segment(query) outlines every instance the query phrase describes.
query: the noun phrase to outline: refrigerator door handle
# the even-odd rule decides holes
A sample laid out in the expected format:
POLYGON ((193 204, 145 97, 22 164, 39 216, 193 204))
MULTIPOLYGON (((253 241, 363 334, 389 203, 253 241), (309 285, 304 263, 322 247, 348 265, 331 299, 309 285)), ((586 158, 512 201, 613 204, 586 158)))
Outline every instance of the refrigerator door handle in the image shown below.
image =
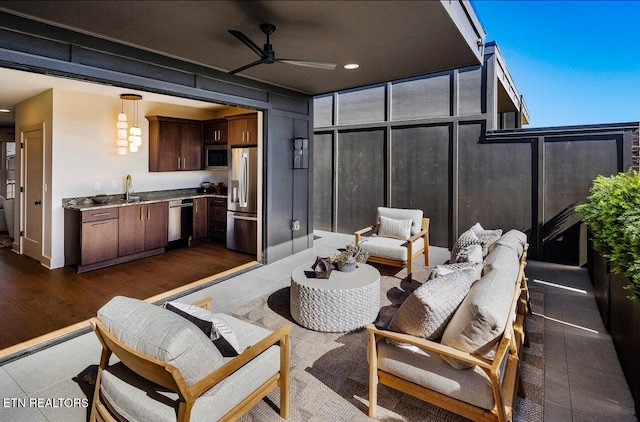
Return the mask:
POLYGON ((258 220, 257 216, 249 215, 236 214, 236 213, 229 211, 228 216, 236 220, 259 221, 258 220))
POLYGON ((240 207, 248 207, 248 200, 249 178, 249 160, 247 152, 243 152, 242 157, 242 174, 240 198, 240 207))

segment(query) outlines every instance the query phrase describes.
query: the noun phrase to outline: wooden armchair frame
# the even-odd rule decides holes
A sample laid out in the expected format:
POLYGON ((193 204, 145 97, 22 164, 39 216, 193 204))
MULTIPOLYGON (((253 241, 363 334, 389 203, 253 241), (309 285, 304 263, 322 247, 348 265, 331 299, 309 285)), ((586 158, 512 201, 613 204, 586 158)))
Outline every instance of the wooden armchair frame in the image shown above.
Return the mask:
POLYGON ((91 422, 99 421, 118 422, 126 420, 118 414, 100 391, 100 384, 102 373, 108 366, 112 353, 116 355, 124 365, 140 376, 174 392, 179 395, 178 422, 189 422, 192 408, 199 397, 275 344, 280 345, 280 371, 268 380, 223 417, 220 421, 236 421, 276 387, 280 387, 280 416, 285 419, 289 418, 290 408, 289 385, 290 351, 290 340, 291 326, 284 326, 269 335, 233 359, 209 374, 197 383, 188 388, 178 369, 171 365, 142 354, 128 347, 115 338, 97 318, 92 318, 90 322, 103 347, 96 383, 93 406, 90 417, 91 422))
MULTIPOLYGON (((407 260, 403 261, 374 256, 369 256, 368 261, 388 265, 407 268, 407 277, 411 278, 412 274, 413 264, 421 255, 424 255, 424 260, 425 266, 429 266, 430 261, 429 256, 429 228, 430 218, 422 218, 422 222, 421 231, 410 237, 402 246, 407 247, 407 260), (424 244, 423 250, 415 252, 413 250, 413 244, 418 238, 423 238, 424 244)), ((359 230, 354 233, 355 237, 355 244, 359 245, 363 234, 367 233, 375 228, 377 225, 372 225, 359 230)))
POLYGON ((413 336, 380 329, 373 325, 365 327, 369 333, 368 355, 369 367, 369 418, 375 418, 376 414, 378 384, 383 384, 475 421, 512 421, 517 392, 524 398, 524 389, 520 375, 520 360, 525 339, 524 316, 527 295, 524 269, 526 265, 527 245, 520 261, 520 268, 516 287, 509 314, 508 323, 500 339, 495 356, 492 360, 476 356, 442 344, 413 336), (484 409, 445 395, 401 378, 378 368, 377 343, 386 338, 416 346, 428 352, 435 353, 480 367, 489 377, 492 387, 495 403, 494 408, 490 410, 484 409), (507 360, 502 384, 499 370, 505 358, 507 360))

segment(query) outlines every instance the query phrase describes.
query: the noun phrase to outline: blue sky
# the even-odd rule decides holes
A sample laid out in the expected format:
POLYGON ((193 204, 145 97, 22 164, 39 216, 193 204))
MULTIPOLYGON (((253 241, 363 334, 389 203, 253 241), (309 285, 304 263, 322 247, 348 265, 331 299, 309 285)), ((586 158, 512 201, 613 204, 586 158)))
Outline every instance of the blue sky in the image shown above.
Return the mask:
POLYGON ((566 0, 546 1, 518 1, 474 0, 473 4, 486 32, 488 41, 496 41, 519 91, 523 95, 530 113, 530 123, 527 127, 541 127, 609 123, 640 122, 640 0, 615 1, 611 0, 573 1, 566 0))

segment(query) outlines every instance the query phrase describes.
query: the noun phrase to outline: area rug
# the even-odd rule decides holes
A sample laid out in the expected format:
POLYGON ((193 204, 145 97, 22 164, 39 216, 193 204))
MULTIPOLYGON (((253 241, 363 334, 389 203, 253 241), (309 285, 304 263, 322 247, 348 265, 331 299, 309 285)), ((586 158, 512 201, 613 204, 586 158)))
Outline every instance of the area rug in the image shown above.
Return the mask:
POLYGON ((10 248, 12 245, 12 239, 6 234, 0 234, 0 249, 3 248, 10 248))
MULTIPOLYGON (((270 295, 255 300, 234 310, 231 315, 269 329, 274 330, 285 324, 293 325, 291 344, 291 412, 290 421, 368 421, 368 395, 367 332, 363 329, 348 333, 322 333, 309 330, 300 326, 292 319, 289 309, 290 288, 283 288, 270 295)), ((527 398, 518 398, 514 420, 519 421, 534 422, 543 420, 544 388, 544 320, 540 315, 544 315, 543 288, 531 288, 532 306, 536 314, 527 316, 526 323, 531 347, 525 348, 522 374, 527 398)), ((380 384, 378 394, 378 404, 377 419, 385 421, 433 421, 454 422, 468 420, 459 416, 387 387, 380 384)), ((402 272, 380 268, 382 276, 381 285, 381 310, 378 323, 386 321, 409 294, 425 280, 429 272, 426 268, 415 272, 412 282, 405 280, 402 272)), ((278 413, 279 390, 277 389, 239 420, 243 421, 281 421, 278 413)))

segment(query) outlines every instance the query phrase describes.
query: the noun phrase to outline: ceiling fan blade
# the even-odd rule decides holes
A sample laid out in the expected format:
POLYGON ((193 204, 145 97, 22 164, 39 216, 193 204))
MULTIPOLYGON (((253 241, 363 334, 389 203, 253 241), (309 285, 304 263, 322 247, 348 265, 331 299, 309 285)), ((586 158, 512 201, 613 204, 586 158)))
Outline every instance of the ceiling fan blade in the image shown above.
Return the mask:
POLYGON ((305 60, 285 59, 276 59, 277 62, 280 62, 294 65, 308 67, 321 69, 328 70, 334 70, 337 64, 326 62, 305 60))
POLYGON ((247 69, 263 63, 272 63, 267 59, 261 59, 256 61, 236 69, 228 72, 230 74, 235 74, 247 69))
POLYGON ((234 30, 227 30, 229 32, 262 58, 266 57, 266 52, 258 46, 245 35, 242 32, 234 30))

